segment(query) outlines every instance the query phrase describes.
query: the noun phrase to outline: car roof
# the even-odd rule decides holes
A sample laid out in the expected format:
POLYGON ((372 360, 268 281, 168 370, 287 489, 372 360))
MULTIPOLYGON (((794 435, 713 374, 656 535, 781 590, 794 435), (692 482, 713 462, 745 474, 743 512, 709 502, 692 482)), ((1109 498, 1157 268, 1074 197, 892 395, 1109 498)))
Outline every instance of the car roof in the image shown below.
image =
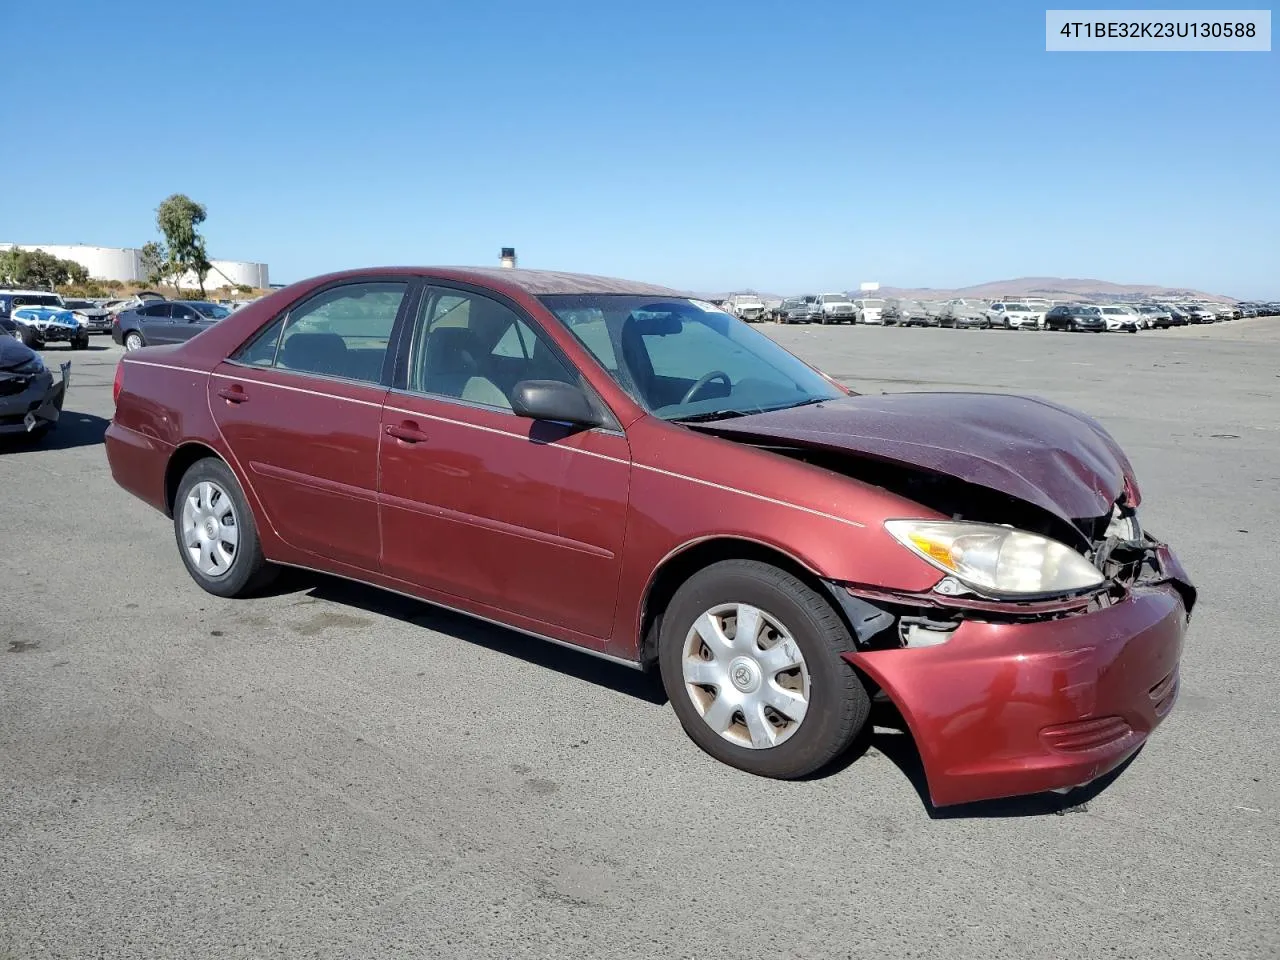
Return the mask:
POLYGON ((374 276, 403 275, 476 284, 510 294, 518 292, 535 296, 562 294, 604 294, 691 297, 689 292, 658 285, 602 276, 555 271, 518 268, 486 267, 425 266, 413 267, 396 267, 366 268, 337 272, 315 280, 334 281, 374 276))

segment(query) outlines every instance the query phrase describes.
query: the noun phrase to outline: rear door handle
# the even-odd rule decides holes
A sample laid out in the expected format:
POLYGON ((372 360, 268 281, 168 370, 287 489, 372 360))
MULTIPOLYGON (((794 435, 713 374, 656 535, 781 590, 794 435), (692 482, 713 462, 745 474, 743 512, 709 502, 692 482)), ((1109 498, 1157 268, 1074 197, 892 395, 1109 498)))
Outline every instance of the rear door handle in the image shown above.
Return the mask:
POLYGON ((386 434, 398 440, 408 443, 414 443, 423 442, 429 439, 428 435, 420 429, 415 421, 404 421, 399 424, 388 424, 384 427, 386 434))
POLYGON ((217 391, 218 396, 231 403, 237 404, 245 402, 250 398, 248 396, 239 385, 226 388, 222 388, 217 391))

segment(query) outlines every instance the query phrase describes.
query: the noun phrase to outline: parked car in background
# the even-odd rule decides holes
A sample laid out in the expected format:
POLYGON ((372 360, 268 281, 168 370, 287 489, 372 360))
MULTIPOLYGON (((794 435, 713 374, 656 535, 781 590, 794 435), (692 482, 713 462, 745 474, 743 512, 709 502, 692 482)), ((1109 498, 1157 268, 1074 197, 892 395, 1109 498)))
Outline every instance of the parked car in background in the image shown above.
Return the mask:
POLYGON ((984 312, 994 326, 1009 329, 1039 329, 1041 316, 1024 303, 1016 301, 996 301, 986 308, 984 312))
POLYGON ((1089 308, 1099 312, 1103 319, 1108 332, 1121 332, 1136 333, 1139 327, 1138 316, 1122 306, 1110 305, 1104 305, 1089 308))
POLYGON ((133 351, 148 346, 181 343, 192 338, 231 314, 227 308, 215 303, 195 301, 150 301, 138 307, 128 309, 116 315, 112 329, 113 340, 125 347, 126 351, 133 351))
POLYGON ((60 365, 61 375, 56 382, 41 356, 29 347, 12 337, 0 338, 0 436, 23 435, 32 439, 40 437, 54 426, 60 417, 69 383, 70 360, 60 365))
POLYGON ((882 324, 890 322, 884 315, 886 300, 877 298, 861 298, 854 301, 855 311, 855 322, 866 324, 882 324))
MULTIPOLYGON (((987 393, 854 395, 748 325, 666 288, 535 270, 395 268, 342 272, 297 284, 284 296, 238 312, 188 344, 129 353, 118 366, 105 450, 114 480, 171 522, 180 562, 200 589, 226 599, 252 594, 283 564, 316 569, 408 595, 660 675, 676 719, 706 754, 761 777, 804 778, 829 765, 869 729, 872 696, 881 692, 907 722, 935 806, 1078 786, 1114 770, 1137 752, 1175 703, 1184 636, 1198 594, 1172 550, 1139 523, 1140 483, 1122 448, 1097 420, 1044 400, 987 393)), ((785 803, 784 790, 766 787, 764 805, 785 803)))
POLYGON ((1201 324, 1213 323, 1217 321, 1216 312, 1205 305, 1193 304, 1187 306, 1186 310, 1192 323, 1201 324))
POLYGON ((67 309, 71 310, 76 317, 82 320, 85 327, 89 333, 110 333, 112 324, 112 315, 93 301, 85 299, 64 299, 64 303, 67 309))
POLYGON ((750 322, 758 322, 765 319, 766 309, 764 302, 757 294, 743 294, 731 295, 726 302, 726 310, 739 319, 750 322))
POLYGON ((108 309, 114 316, 125 310, 139 307, 147 303, 163 301, 167 299, 161 294, 149 291, 140 291, 140 292, 114 302, 108 309))
POLYGON ((1149 320, 1146 316, 1142 314, 1137 305, 1124 303, 1110 305, 1119 309, 1121 313, 1131 318, 1136 330, 1149 329, 1151 325, 1149 320))
POLYGON ((925 304, 918 300, 906 299, 893 299, 887 301, 882 315, 888 322, 901 326, 927 326, 936 324, 936 319, 931 316, 925 304))
POLYGON ((1221 321, 1228 321, 1238 318, 1238 312, 1234 305, 1224 303, 1216 305, 1214 309, 1216 318, 1221 321))
POLYGON ((63 298, 55 292, 46 290, 0 289, 0 318, 10 318, 14 309, 21 306, 40 306, 64 308, 63 298))
POLYGON ((1170 316, 1170 322, 1172 326, 1184 326, 1196 322, 1192 317, 1189 308, 1184 305, 1168 305, 1164 307, 1168 312, 1170 316))
POLYGON ((1106 324, 1098 308, 1083 304, 1061 304, 1051 308, 1046 315, 1045 324, 1047 330, 1074 332, 1080 331, 1105 332, 1106 324))
POLYGON ((28 348, 41 349, 51 342, 67 342, 72 349, 86 349, 89 345, 88 331, 83 322, 69 310, 62 306, 24 305, 12 308, 9 319, 17 326, 19 337, 28 348))
POLYGON ((807 302, 801 297, 783 299, 777 310, 777 321, 783 323, 808 323, 817 315, 813 305, 807 302))
POLYGON ((814 304, 818 311, 818 318, 821 323, 845 322, 854 323, 856 318, 856 308, 848 296, 842 293, 825 293, 817 296, 814 304))
POLYGON ((947 301, 940 312, 939 325, 944 327, 989 329, 993 324, 986 312, 986 304, 980 301, 958 298, 947 301))
POLYGON ((1158 304, 1142 304, 1136 308, 1144 321, 1144 326, 1149 329, 1166 329, 1173 324, 1172 315, 1166 307, 1158 304))
POLYGON ((933 326, 941 326, 942 315, 947 305, 947 301, 934 300, 929 301, 923 301, 921 304, 929 319, 928 325, 933 326))

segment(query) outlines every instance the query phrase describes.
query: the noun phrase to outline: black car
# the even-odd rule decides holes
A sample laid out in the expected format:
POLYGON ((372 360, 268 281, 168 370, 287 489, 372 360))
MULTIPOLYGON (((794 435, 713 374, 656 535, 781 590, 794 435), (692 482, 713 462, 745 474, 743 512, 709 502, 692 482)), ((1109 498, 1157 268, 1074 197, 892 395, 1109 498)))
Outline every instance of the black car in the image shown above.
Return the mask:
POLYGON ((1045 318, 1045 326, 1046 330, 1105 332, 1106 322, 1098 308, 1079 304, 1057 305, 1049 310, 1045 318))
POLYGON ((40 437, 55 425, 61 413, 69 381, 70 361, 60 366, 61 375, 56 381, 40 355, 13 337, 0 337, 0 437, 16 435, 34 439, 40 437))
POLYGON ((130 351, 146 346, 183 343, 230 314, 228 309, 218 304, 204 301, 151 301, 118 313, 111 330, 113 340, 130 351))
POLYGON ((802 297, 784 299, 776 311, 777 321, 784 323, 808 323, 814 318, 816 311, 811 303, 806 302, 802 297))

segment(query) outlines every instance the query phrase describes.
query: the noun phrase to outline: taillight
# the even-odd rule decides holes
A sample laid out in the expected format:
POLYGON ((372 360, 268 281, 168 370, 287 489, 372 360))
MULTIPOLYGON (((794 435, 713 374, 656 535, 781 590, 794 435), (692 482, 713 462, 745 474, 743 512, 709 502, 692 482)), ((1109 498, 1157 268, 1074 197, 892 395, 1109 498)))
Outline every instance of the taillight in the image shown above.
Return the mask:
POLYGON ((117 404, 122 389, 124 364, 121 360, 117 365, 112 388, 113 404, 117 404))

